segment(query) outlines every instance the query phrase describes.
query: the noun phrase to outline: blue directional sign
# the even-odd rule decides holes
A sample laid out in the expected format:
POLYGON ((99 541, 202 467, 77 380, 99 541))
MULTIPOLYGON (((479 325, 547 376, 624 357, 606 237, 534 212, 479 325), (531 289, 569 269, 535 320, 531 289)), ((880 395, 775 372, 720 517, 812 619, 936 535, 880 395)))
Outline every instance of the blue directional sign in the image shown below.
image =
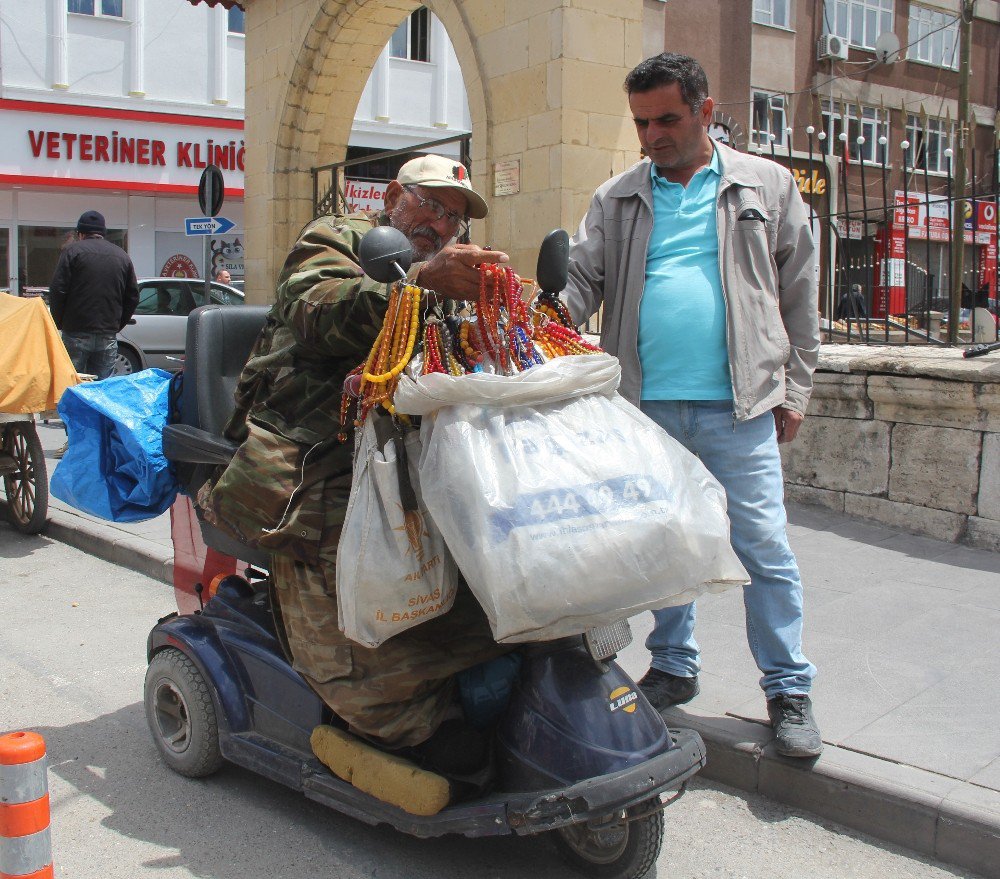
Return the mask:
POLYGON ((236 224, 227 218, 219 216, 213 217, 185 218, 185 235, 190 236, 223 234, 234 228, 236 224))

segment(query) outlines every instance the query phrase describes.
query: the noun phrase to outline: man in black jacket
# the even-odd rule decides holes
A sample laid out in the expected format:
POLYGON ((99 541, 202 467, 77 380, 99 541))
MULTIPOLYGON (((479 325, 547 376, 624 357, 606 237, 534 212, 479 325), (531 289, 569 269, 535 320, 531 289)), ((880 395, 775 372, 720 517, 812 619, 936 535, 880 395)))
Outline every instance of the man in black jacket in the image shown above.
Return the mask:
POLYGON ((90 210, 82 214, 77 225, 77 239, 64 248, 58 261, 49 289, 49 304, 53 318, 77 372, 95 375, 100 380, 112 373, 117 354, 116 334, 130 321, 138 303, 139 296, 135 272, 130 258, 123 249, 106 240, 105 218, 99 212, 90 210))

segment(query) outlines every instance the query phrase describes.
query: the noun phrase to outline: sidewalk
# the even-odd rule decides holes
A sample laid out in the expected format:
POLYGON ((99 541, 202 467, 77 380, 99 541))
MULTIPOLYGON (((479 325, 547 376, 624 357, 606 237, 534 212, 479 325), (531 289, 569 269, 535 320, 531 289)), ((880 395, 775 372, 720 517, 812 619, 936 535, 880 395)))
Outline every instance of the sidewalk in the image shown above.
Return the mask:
MULTIPOLYGON (((756 669, 747 647, 740 590, 699 600, 697 634, 703 651, 702 692, 693 703, 666 713, 670 724, 697 728, 708 745, 709 761, 703 774, 726 784, 762 794, 987 877, 1000 877, 1000 554, 910 535, 820 508, 790 504, 790 538, 801 567, 806 590, 805 654, 820 668, 813 698, 826 749, 817 762, 781 758, 774 752, 756 669)), ((136 525, 117 525, 82 514, 53 499, 46 535, 168 583, 172 571, 169 514, 136 525)), ((636 679, 647 669, 649 657, 642 644, 652 625, 650 614, 632 620, 635 641, 618 660, 636 679)), ((43 445, 49 453, 65 440, 61 428, 39 425, 43 445)), ((57 462, 49 457, 50 474, 57 462)))

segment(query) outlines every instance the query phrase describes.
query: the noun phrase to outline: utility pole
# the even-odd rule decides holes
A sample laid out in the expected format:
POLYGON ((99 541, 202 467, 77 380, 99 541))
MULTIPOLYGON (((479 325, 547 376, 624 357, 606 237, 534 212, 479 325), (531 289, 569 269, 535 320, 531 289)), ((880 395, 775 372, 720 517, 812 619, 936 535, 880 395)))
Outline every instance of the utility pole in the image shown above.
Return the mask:
POLYGON ((961 0, 960 39, 960 55, 957 146, 955 151, 954 198, 952 205, 952 231, 951 290, 948 329, 948 343, 954 346, 958 341, 964 259, 964 242, 967 153, 971 132, 969 124, 969 92, 971 41, 971 29, 975 0, 961 0))

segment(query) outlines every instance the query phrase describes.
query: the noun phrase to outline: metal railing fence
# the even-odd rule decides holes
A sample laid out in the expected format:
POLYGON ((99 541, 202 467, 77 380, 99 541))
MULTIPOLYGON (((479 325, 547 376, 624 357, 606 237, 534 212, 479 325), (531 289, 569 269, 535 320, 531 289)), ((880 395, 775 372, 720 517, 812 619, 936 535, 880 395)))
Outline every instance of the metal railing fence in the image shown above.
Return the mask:
POLYGON ((420 153, 433 152, 435 148, 455 142, 460 143, 460 161, 468 168, 470 164, 471 135, 465 134, 435 140, 396 150, 383 151, 358 158, 315 167, 312 169, 314 218, 330 214, 342 214, 350 212, 346 197, 346 187, 345 183, 350 168, 362 165, 420 153))

